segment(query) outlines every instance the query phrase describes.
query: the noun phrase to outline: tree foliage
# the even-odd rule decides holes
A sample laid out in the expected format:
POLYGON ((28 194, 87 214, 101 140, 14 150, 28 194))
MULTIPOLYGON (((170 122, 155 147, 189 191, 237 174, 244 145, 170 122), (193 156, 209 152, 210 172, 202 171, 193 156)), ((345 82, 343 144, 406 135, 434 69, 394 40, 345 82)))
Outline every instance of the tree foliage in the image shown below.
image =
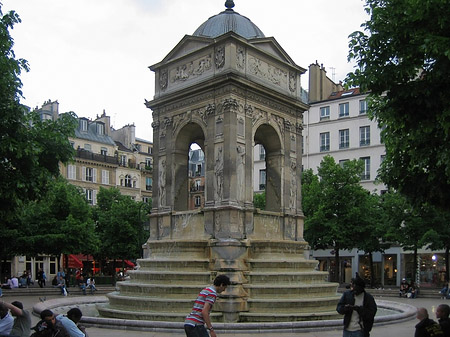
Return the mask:
POLYGON ((336 259, 334 276, 335 281, 339 281, 339 249, 352 249, 361 241, 363 236, 370 234, 366 231, 368 219, 366 205, 371 204, 366 200, 369 196, 368 192, 362 188, 359 183, 363 167, 361 161, 354 160, 345 162, 343 166, 337 164, 331 156, 325 156, 318 169, 318 176, 314 175, 311 170, 305 171, 302 178, 303 211, 306 217, 305 224, 305 238, 314 249, 333 249, 336 259))
POLYGON ((21 226, 20 235, 17 239, 20 248, 18 254, 30 256, 35 256, 39 254, 43 254, 57 256, 61 254, 79 254, 77 253, 91 254, 96 251, 98 244, 98 240, 96 236, 94 223, 91 214, 91 208, 87 202, 83 192, 77 187, 68 183, 65 179, 60 178, 50 182, 47 193, 38 201, 32 201, 24 205, 21 212, 21 226))
POLYGON ((14 11, 3 14, 0 3, 0 177, 0 217, 1 221, 0 236, 1 245, 0 256, 4 257, 13 253, 15 249, 14 244, 19 233, 19 223, 17 219, 18 209, 22 203, 37 199, 44 194, 47 185, 52 178, 59 175, 59 162, 66 162, 72 158, 73 150, 67 137, 73 134, 76 124, 75 118, 68 113, 57 121, 41 121, 35 113, 28 113, 27 108, 20 104, 22 82, 19 77, 22 71, 28 71, 27 61, 23 59, 17 59, 12 48, 14 44, 8 31, 21 21, 19 17, 14 11))
POLYGON ((97 198, 97 205, 94 209, 94 215, 97 225, 97 232, 101 241, 99 252, 99 256, 103 258, 116 259, 135 259, 141 257, 141 249, 148 236, 144 231, 143 223, 147 221, 147 215, 149 211, 148 205, 144 203, 134 201, 130 197, 120 194, 119 188, 109 188, 111 189, 100 188, 97 198))
POLYGON ((253 199, 254 207, 263 210, 265 210, 266 202, 266 194, 264 190, 262 193, 254 193, 253 199))
POLYGON ((450 77, 450 16, 445 14, 449 11, 450 5, 448 0, 366 0, 366 10, 371 18, 362 25, 363 30, 351 34, 349 60, 355 60, 358 68, 347 77, 347 84, 359 87, 366 92, 370 92, 369 109, 372 116, 378 121, 386 148, 386 157, 382 165, 380 176, 386 184, 404 194, 418 206, 426 202, 446 209, 450 203, 450 149, 448 145, 450 141, 450 77))

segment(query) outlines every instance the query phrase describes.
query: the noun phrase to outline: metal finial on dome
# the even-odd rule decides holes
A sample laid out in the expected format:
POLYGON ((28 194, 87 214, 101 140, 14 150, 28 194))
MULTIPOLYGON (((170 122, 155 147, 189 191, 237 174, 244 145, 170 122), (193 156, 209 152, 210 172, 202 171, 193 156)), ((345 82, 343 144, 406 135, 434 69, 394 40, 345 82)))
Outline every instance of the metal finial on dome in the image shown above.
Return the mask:
POLYGON ((232 9, 235 5, 233 0, 226 0, 225 5, 226 8, 228 9, 232 9))

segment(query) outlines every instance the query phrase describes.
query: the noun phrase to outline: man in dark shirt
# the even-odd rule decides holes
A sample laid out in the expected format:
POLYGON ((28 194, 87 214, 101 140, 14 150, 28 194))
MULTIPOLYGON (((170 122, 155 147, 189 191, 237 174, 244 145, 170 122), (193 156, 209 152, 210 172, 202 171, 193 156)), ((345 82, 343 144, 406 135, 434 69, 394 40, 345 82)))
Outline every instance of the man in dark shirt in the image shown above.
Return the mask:
POLYGON ((437 318, 445 337, 450 337, 450 321, 449 319, 450 309, 449 305, 445 304, 442 304, 437 307, 436 312, 436 318, 437 318))
POLYGON ((418 308, 416 318, 421 321, 415 326, 415 333, 414 337, 443 337, 444 335, 439 324, 438 324, 433 320, 429 318, 427 309, 423 308, 418 308))

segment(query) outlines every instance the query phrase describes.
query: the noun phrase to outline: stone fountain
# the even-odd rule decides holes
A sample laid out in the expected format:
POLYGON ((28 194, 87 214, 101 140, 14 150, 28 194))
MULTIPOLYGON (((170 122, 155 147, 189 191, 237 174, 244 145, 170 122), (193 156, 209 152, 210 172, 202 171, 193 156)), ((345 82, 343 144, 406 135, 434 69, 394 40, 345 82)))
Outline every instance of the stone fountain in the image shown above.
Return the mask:
POLYGON ((150 219, 150 232, 143 259, 137 261, 140 269, 130 272, 130 280, 118 283, 119 290, 108 295, 109 304, 97 306, 102 317, 158 321, 183 322, 201 288, 211 283, 217 274, 227 274, 233 283, 216 303, 212 315, 212 321, 230 323, 287 322, 336 319, 337 284, 327 282, 327 272, 316 271, 317 261, 307 259, 308 244, 303 238, 304 217, 301 208, 302 116, 308 106, 301 98, 302 92, 300 79, 305 70, 295 64, 273 37, 267 38, 250 20, 233 11, 234 1, 226 1, 227 10, 207 20, 193 35, 186 35, 161 62, 150 67, 155 73, 155 97, 145 105, 153 111, 154 159, 153 209, 150 219), (205 155, 205 179, 204 208, 188 211, 189 188, 188 153, 191 143, 198 143, 205 155), (255 209, 253 205, 253 149, 256 144, 263 144, 266 154, 266 210, 255 209))

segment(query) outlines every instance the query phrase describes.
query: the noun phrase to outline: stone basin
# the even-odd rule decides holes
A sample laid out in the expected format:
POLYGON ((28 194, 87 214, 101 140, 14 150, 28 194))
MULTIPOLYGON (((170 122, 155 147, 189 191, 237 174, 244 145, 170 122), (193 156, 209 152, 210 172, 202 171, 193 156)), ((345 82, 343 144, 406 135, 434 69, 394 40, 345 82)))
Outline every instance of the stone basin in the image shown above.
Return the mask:
MULTIPOLYGON (((66 313, 70 308, 79 307, 84 314, 82 321, 86 326, 116 329, 120 329, 167 332, 175 332, 182 333, 183 329, 183 322, 158 321, 136 320, 99 317, 95 307, 108 303, 108 298, 105 296, 93 296, 91 297, 68 297, 50 300, 41 303, 37 303, 33 308, 33 313, 37 315, 44 309, 50 309, 57 313, 66 313)), ((294 333, 323 330, 330 330, 342 328, 342 319, 333 319, 335 320, 280 322, 238 323, 214 323, 215 330, 219 332, 236 333, 257 333, 260 331, 266 333, 294 333)), ((417 310, 415 306, 395 302, 376 299, 379 310, 375 319, 375 325, 394 324, 402 322, 407 320, 414 319, 417 310)))

